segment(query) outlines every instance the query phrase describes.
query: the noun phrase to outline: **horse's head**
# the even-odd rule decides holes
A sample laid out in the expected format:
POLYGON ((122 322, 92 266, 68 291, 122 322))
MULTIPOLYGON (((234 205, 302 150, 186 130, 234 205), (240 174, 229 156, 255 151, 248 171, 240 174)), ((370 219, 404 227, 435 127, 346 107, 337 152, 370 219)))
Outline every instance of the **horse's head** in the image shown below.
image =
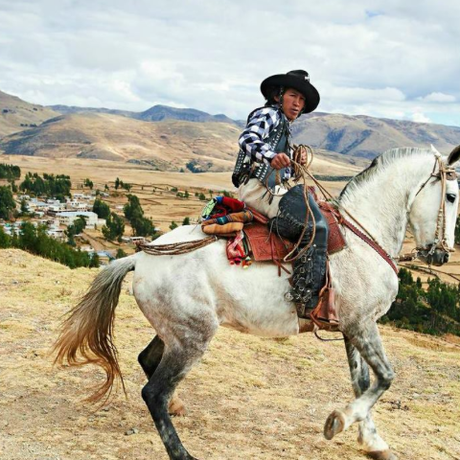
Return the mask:
POLYGON ((460 145, 451 152, 448 158, 443 158, 433 147, 433 170, 431 176, 424 180, 417 192, 409 212, 409 223, 411 227, 416 241, 419 258, 427 263, 439 266, 447 262, 453 249, 459 197, 459 187, 456 174, 453 165, 460 159, 460 145))

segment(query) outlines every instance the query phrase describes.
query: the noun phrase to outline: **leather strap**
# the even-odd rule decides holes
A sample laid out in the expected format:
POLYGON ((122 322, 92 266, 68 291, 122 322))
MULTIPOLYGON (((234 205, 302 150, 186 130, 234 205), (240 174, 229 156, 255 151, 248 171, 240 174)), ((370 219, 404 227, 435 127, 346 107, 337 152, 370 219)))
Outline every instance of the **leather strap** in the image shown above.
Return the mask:
POLYGON ((375 242, 342 216, 341 217, 341 224, 348 228, 377 252, 391 267, 397 275, 399 271, 397 267, 391 258, 384 250, 384 249, 375 242))

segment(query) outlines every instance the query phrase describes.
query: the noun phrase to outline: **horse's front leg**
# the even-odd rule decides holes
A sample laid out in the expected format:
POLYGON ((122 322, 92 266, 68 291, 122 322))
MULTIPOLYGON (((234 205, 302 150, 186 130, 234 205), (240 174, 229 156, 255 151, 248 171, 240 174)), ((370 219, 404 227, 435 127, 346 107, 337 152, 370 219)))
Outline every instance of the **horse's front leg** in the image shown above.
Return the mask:
POLYGON ((373 406, 387 389, 389 388, 394 377, 394 373, 389 363, 385 354, 376 322, 370 321, 367 323, 356 325, 343 331, 350 341, 350 342, 360 353, 363 358, 373 371, 375 375, 375 380, 373 384, 343 410, 335 410, 328 418, 325 425, 324 432, 326 439, 331 439, 337 434, 345 430, 352 424, 357 421, 364 421, 368 415, 373 406))
MULTIPOLYGON (((370 412, 370 410, 367 416, 359 425, 359 432, 358 441, 363 447, 370 457, 376 460, 395 460, 396 456, 390 451, 388 445, 378 434, 370 412)), ((370 387, 369 368, 358 351, 352 344, 349 339, 345 337, 345 344, 350 371, 353 390, 357 399, 370 387)))

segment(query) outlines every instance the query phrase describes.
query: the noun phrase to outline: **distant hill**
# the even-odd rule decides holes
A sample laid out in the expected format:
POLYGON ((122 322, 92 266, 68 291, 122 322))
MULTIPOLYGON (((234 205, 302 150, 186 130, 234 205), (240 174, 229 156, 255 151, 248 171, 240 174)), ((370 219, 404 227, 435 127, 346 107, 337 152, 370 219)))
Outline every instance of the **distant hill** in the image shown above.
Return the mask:
POLYGON ((103 113, 124 116, 144 121, 149 121, 154 122, 173 119, 174 120, 197 122, 220 122, 234 124, 240 126, 244 125, 242 121, 236 121, 223 114, 211 115, 205 112, 191 108, 177 108, 161 105, 156 105, 142 112, 136 112, 102 108, 81 107, 61 105, 51 105, 50 108, 62 114, 83 113, 103 113))
POLYGON ((103 108, 83 107, 72 106, 60 105, 52 105, 48 107, 57 112, 61 114, 86 113, 86 112, 91 113, 104 113, 123 116, 135 118, 138 112, 127 111, 112 109, 103 108))
MULTIPOLYGON (((378 118, 362 115, 353 116, 349 115, 316 112, 301 117, 293 126, 293 135, 296 143, 306 143, 314 147, 352 157, 371 159, 387 149, 406 146, 414 146, 427 147, 432 144, 442 152, 447 153, 460 143, 460 127, 454 127, 428 123, 419 123, 408 121, 378 118)), ((154 122, 172 119, 199 123, 203 123, 215 121, 234 124, 242 128, 246 122, 239 120, 233 120, 224 115, 211 115, 205 112, 194 109, 175 108, 162 105, 156 105, 143 112, 128 112, 105 109, 89 109, 61 106, 51 106, 64 113, 89 111, 122 115, 141 120, 154 122)))
MULTIPOLYGON (((232 168, 237 149, 237 138, 244 122, 233 120, 222 114, 212 115, 192 108, 179 108, 157 105, 143 112, 134 112, 102 108, 73 107, 61 105, 51 106, 54 110, 22 101, 16 97, 0 92, 0 149, 6 153, 57 157, 76 156, 120 161, 149 162, 154 168, 173 170, 184 168, 191 162, 190 168, 196 171, 228 170, 232 168)), ((302 116, 292 127, 294 142, 307 144, 347 163, 358 164, 360 159, 371 159, 390 148, 413 146, 428 147, 432 144, 443 153, 449 153, 455 146, 460 144, 460 128, 434 124, 382 119, 361 115, 355 116, 317 112, 302 116)))
POLYGON ((77 113, 60 116, 47 121, 41 125, 12 135, 0 140, 0 149, 10 155, 14 154, 64 158, 92 158, 145 164, 159 170, 223 171, 232 169, 234 163, 236 146, 239 128, 232 124, 220 123, 197 123, 175 120, 169 120, 153 123, 115 115, 96 113, 77 113))
POLYGON ((26 102, 15 96, 0 91, 0 138, 7 135, 32 127, 40 125, 44 121, 59 115, 60 114, 49 108, 39 105, 26 102))
POLYGON ((220 122, 234 124, 238 124, 242 123, 231 119, 224 114, 212 115, 205 112, 189 108, 177 108, 161 105, 156 105, 145 111, 137 114, 133 117, 145 121, 159 121, 171 119, 194 122, 220 122))
POLYGON ((388 149, 399 147, 413 146, 428 147, 432 144, 441 152, 448 153, 456 146, 460 144, 460 127, 453 127, 436 124, 420 123, 387 119, 381 119, 362 115, 354 116, 338 114, 315 113, 302 116, 300 120, 293 124, 293 136, 297 142, 309 144, 314 147, 321 148, 346 155, 371 159, 388 149))

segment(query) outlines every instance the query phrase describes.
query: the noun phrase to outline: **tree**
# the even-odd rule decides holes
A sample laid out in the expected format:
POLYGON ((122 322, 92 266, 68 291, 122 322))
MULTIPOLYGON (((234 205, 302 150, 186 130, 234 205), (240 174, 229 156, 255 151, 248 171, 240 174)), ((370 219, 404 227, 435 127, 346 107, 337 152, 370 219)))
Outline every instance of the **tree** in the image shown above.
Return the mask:
POLYGON ((135 195, 129 194, 127 195, 128 201, 128 203, 124 206, 123 210, 126 218, 130 221, 135 218, 143 217, 144 213, 144 212, 140 204, 139 198, 135 195))
POLYGON ((97 198, 94 203, 92 211, 97 214, 99 218, 103 219, 107 219, 111 212, 109 207, 108 204, 101 200, 101 199, 97 198))
POLYGON ((118 247, 116 254, 116 259, 119 259, 127 256, 127 254, 123 249, 119 248, 118 247))
POLYGON ((98 268, 100 265, 100 259, 98 254, 96 253, 98 252, 91 253, 89 266, 91 268, 98 268))
POLYGON ((7 220, 12 217, 12 213, 16 208, 16 204, 13 198, 12 192, 9 186, 0 186, 0 218, 7 220))
POLYGON ((125 216, 129 221, 133 230, 134 235, 139 236, 152 236, 156 234, 155 227, 151 219, 144 217, 144 212, 140 204, 140 202, 137 196, 129 194, 127 195, 128 203, 123 207, 125 216))
POLYGON ((174 221, 172 221, 169 227, 172 231, 173 230, 178 227, 178 224, 174 221))
POLYGON ((115 185, 114 185, 116 190, 118 190, 118 189, 121 185, 122 183, 118 177, 117 177, 115 181, 115 185))
POLYGON ((24 181, 19 185, 19 190, 27 192, 36 196, 57 197, 62 197, 65 201, 64 196, 71 196, 70 190, 71 188, 71 184, 70 177, 66 175, 43 174, 43 178, 36 173, 27 172, 24 181))
POLYGON ((153 236, 156 234, 156 230, 152 220, 144 217, 135 218, 130 222, 133 229, 134 236, 153 236))
POLYGON ((28 207, 27 202, 25 198, 22 198, 21 201, 20 207, 20 211, 21 215, 26 216, 28 213, 28 207))
POLYGON ((104 238, 110 241, 116 240, 121 243, 121 238, 123 235, 125 227, 124 222, 122 217, 112 212, 106 220, 106 225, 102 227, 102 231, 104 238))
POLYGON ((83 216, 79 216, 78 218, 74 220, 73 224, 68 226, 66 231, 65 232, 66 236, 68 237, 67 244, 74 247, 76 245, 74 237, 82 232, 86 226, 86 220, 83 216))
POLYGON ((1 163, 3 164, 0 164, 0 179, 5 179, 10 180, 19 179, 21 175, 21 171, 19 167, 18 166, 5 164, 1 163))
POLYGON ((200 194, 198 196, 199 200, 205 201, 206 200, 206 196, 202 193, 198 193, 200 194))
POLYGON ((84 180, 84 185, 85 187, 89 187, 92 191, 94 185, 92 181, 88 178, 87 178, 85 179, 84 180))
POLYGON ((11 237, 5 233, 3 227, 0 226, 0 248, 7 248, 11 246, 11 237))
POLYGON ((183 220, 182 225, 190 225, 190 219, 189 217, 185 217, 183 220))

